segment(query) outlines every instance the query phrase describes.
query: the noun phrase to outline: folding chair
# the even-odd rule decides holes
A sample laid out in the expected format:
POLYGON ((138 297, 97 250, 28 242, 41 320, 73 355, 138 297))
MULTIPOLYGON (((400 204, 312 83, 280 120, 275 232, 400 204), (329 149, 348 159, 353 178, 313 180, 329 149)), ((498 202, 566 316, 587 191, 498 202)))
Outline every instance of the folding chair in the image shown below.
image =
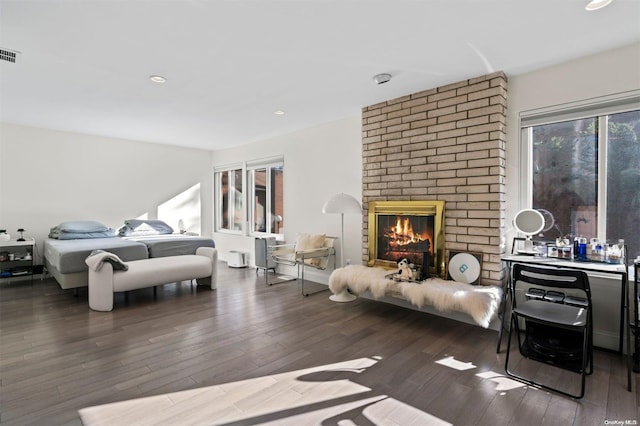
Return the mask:
POLYGON ((593 326, 591 293, 588 278, 585 272, 578 270, 554 268, 543 268, 520 264, 514 264, 510 318, 505 367, 507 375, 525 383, 537 386, 579 399, 584 396, 586 375, 593 374, 593 326), (581 378, 580 393, 574 394, 539 382, 511 371, 509 367, 512 334, 517 336, 519 351, 523 357, 580 374, 581 378), (519 304, 516 296, 519 288, 524 290, 525 300, 519 304))

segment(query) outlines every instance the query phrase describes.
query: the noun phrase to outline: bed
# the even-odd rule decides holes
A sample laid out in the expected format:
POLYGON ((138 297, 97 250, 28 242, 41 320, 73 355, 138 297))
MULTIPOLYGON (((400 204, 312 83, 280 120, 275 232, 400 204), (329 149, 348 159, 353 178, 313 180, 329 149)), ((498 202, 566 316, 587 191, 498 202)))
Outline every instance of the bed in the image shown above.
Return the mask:
POLYGON ((62 239, 47 238, 44 243, 44 256, 46 269, 58 282, 62 289, 68 289, 88 286, 88 269, 85 260, 93 250, 105 250, 115 254, 125 261, 138 260, 148 258, 147 246, 140 242, 128 240, 114 236, 104 238, 62 239))
POLYGON ((125 221, 124 225, 117 231, 96 221, 80 221, 64 222, 51 229, 49 236, 44 243, 44 252, 45 266, 63 289, 86 287, 88 283, 88 269, 85 260, 93 250, 105 250, 115 254, 125 261, 139 260, 154 257, 161 257, 190 254, 195 254, 197 247, 215 247, 214 241, 210 238, 180 234, 175 234, 172 228, 161 220, 142 220, 132 219, 125 221))

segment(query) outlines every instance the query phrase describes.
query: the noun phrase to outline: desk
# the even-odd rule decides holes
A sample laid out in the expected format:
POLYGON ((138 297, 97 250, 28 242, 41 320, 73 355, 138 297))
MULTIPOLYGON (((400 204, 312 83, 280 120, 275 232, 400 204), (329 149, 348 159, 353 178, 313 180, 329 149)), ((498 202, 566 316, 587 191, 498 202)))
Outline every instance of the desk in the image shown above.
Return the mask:
MULTIPOLYGON (((544 257, 527 256, 517 255, 505 255, 501 259, 506 265, 508 273, 506 286, 503 290, 503 296, 501 306, 500 328, 498 338, 497 351, 499 354, 504 327, 504 322, 507 305, 507 298, 516 296, 512 293, 512 264, 517 263, 559 268, 576 269, 586 272, 597 272, 616 275, 620 276, 622 289, 620 303, 621 313, 620 317, 619 342, 618 352, 623 354, 623 345, 625 334, 625 330, 629 329, 629 323, 630 319, 629 310, 629 295, 628 274, 626 265, 622 264, 612 264, 592 262, 585 262, 544 257)), ((627 348, 626 355, 628 375, 628 390, 631 391, 631 359, 632 355, 630 346, 631 336, 627 332, 627 348)))

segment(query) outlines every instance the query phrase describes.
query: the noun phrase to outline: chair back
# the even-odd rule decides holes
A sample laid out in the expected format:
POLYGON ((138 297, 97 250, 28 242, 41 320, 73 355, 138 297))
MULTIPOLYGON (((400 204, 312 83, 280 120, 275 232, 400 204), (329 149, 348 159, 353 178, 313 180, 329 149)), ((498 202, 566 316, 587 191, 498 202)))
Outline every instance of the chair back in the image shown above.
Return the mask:
POLYGON ((323 270, 327 268, 329 264, 330 256, 335 255, 335 251, 334 244, 338 237, 325 236, 324 245, 321 247, 327 250, 322 250, 313 257, 305 259, 305 264, 312 267, 323 270))
POLYGON ((513 289, 515 292, 517 285, 535 285, 549 288, 572 289, 582 291, 586 297, 591 307, 591 294, 589 282, 587 274, 583 270, 538 267, 522 264, 515 264, 513 274, 513 289))
POLYGON ((335 255, 335 246, 334 248, 335 243, 338 238, 337 237, 325 236, 325 242, 324 247, 328 249, 328 254, 326 257, 322 257, 318 265, 318 269, 326 269, 329 263, 329 259, 331 255, 335 255))

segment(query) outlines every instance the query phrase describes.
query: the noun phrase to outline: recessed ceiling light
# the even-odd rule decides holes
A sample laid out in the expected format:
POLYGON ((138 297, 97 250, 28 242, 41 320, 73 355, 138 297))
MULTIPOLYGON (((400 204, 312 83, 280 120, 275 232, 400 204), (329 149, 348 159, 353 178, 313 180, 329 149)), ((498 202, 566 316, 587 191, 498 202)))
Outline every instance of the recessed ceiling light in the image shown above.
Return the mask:
POLYGON ((275 113, 273 114, 278 115, 285 115, 285 111, 281 110, 277 110, 273 112, 275 113))
POLYGON ((148 77, 152 82, 159 83, 164 83, 167 81, 165 77, 158 75, 152 75, 148 77))
POLYGON ((605 7, 609 5, 612 1, 613 0, 591 0, 584 8, 588 11, 594 11, 605 7))

